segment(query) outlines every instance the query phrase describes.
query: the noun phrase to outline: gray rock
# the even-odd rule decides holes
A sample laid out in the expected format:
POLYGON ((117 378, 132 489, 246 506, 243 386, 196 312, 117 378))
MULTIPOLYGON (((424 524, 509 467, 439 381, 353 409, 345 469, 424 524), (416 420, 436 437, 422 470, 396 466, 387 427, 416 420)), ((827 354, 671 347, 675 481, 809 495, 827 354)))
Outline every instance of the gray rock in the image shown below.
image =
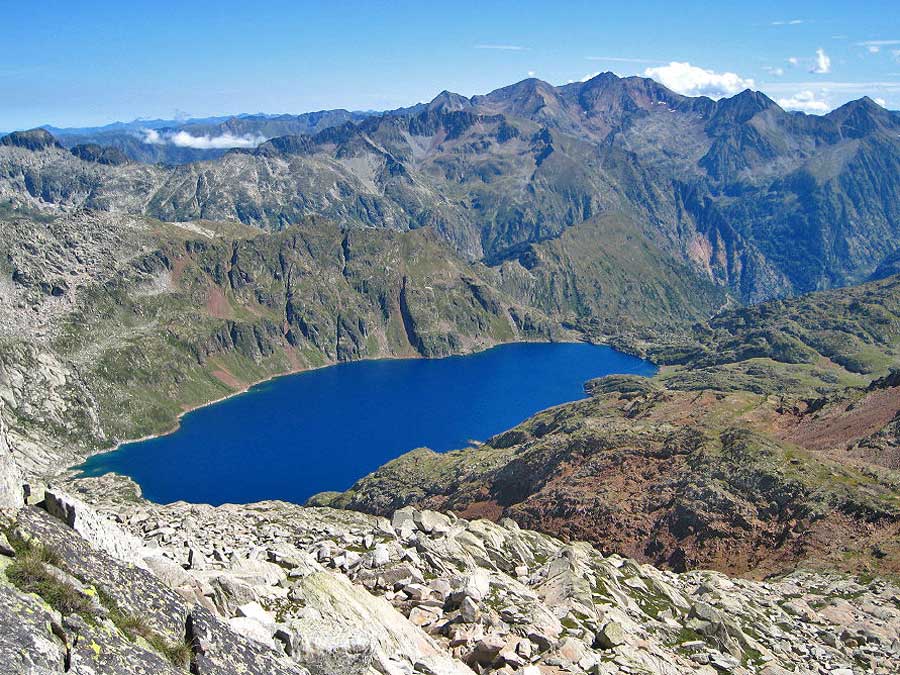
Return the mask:
POLYGON ((24 480, 21 472, 13 456, 7 433, 3 415, 4 402, 0 398, 0 510, 16 510, 24 505, 24 480))
POLYGON ((103 551, 116 559, 141 567, 145 566, 144 560, 145 548, 143 542, 121 528, 110 519, 103 516, 83 502, 53 487, 47 487, 44 498, 44 505, 47 512, 58 518, 90 542, 93 547, 103 551))
POLYGON ((469 596, 463 598, 462 602, 460 604, 460 616, 465 623, 474 623, 479 619, 481 612, 477 603, 469 596))
POLYGON ((380 567, 390 563, 390 553, 388 548, 384 543, 380 543, 375 546, 372 555, 372 562, 375 567, 380 567))
POLYGON ((419 530, 429 534, 444 534, 450 530, 451 526, 451 522, 449 518, 443 514, 431 510, 415 511, 412 517, 419 530))
POLYGON ((7 537, 4 533, 0 532, 0 555, 2 555, 10 557, 15 555, 15 550, 10 543, 7 537))
POLYGON ((494 662, 506 645, 506 640, 502 637, 498 635, 490 635, 478 641, 475 646, 471 654, 472 661, 482 666, 487 666, 494 662))
POLYGON ((603 649, 612 649, 625 643, 625 632, 621 625, 615 621, 608 621, 600 630, 597 634, 595 640, 595 644, 603 649))
POLYGON ((274 615, 267 611, 257 602, 253 601, 237 607, 237 616, 252 619, 256 621, 265 628, 270 636, 275 633, 276 621, 274 615))
POLYGON ((417 510, 411 507, 405 507, 394 512, 391 521, 392 528, 399 532, 405 528, 408 530, 411 526, 415 530, 415 519, 418 512, 417 510))

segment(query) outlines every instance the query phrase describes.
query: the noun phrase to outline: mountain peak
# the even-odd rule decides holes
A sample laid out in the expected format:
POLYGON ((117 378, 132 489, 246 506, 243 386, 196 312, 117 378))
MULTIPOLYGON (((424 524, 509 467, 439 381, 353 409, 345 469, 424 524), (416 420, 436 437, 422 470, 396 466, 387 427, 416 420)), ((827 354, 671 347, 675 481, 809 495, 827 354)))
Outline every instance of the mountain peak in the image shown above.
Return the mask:
POLYGON ((533 115, 546 108, 555 109, 560 106, 560 99, 558 90, 552 85, 536 78, 529 78, 493 91, 486 95, 473 97, 470 101, 474 105, 486 104, 490 107, 497 106, 506 112, 521 115, 533 115))
POLYGON ((62 147, 53 135, 45 129, 41 128, 36 128, 25 131, 15 131, 1 138, 0 139, 0 145, 19 147, 34 151, 40 150, 50 147, 62 147))
POLYGON ((748 88, 731 97, 719 99, 715 105, 714 117, 717 122, 736 123, 745 123, 761 112, 771 109, 781 110, 777 103, 761 92, 752 90, 748 88))
POLYGON ((436 110, 453 111, 460 110, 471 107, 471 103, 469 99, 459 94, 447 90, 443 90, 429 102, 427 108, 430 110, 436 110))
POLYGON ((583 86, 592 85, 604 84, 607 83, 621 81, 623 78, 610 71, 604 71, 581 83, 583 86))
POLYGON ((830 112, 825 117, 838 125, 845 136, 855 137, 864 135, 880 127, 886 127, 891 128, 897 126, 897 119, 892 113, 867 96, 863 96, 862 98, 850 101, 830 112))

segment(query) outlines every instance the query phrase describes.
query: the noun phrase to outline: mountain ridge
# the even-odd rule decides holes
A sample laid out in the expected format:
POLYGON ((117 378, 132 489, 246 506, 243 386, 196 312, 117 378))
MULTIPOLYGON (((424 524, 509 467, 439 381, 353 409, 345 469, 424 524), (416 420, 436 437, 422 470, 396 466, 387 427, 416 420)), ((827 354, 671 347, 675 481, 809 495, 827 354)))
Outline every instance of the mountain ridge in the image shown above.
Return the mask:
MULTIPOLYGON (((432 225, 468 259, 495 260, 524 245, 558 238, 565 229, 601 214, 622 210, 662 252, 693 268, 695 273, 745 303, 863 281, 894 251, 886 244, 898 235, 898 116, 863 98, 820 117, 785 112, 766 96, 749 90, 721 100, 683 97, 646 78, 621 78, 605 72, 585 82, 556 87, 532 78, 471 99, 445 91, 423 106, 335 123, 314 133, 273 137, 255 148, 233 149, 214 159, 171 167, 147 165, 98 171, 51 156, 7 158, 8 197, 16 200, 25 192, 42 207, 114 209, 168 220, 231 219, 274 230, 317 212, 352 226, 406 229, 432 225), (794 249, 782 246, 788 238, 800 244, 794 249), (54 179, 67 183, 64 189, 52 187, 54 179)), ((88 160, 104 156, 102 149, 82 153, 88 160)))

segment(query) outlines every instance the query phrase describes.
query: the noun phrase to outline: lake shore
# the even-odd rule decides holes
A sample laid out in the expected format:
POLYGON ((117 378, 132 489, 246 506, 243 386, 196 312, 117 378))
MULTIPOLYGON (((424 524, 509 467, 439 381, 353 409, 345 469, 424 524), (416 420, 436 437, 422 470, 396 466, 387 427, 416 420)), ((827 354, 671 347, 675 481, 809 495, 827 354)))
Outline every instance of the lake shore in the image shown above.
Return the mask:
MULTIPOLYGON (((584 396, 583 383, 593 377, 622 372, 651 373, 652 364, 610 348, 573 341, 542 342, 522 341, 491 346, 487 349, 434 359, 416 358, 364 359, 286 373, 263 380, 225 397, 185 411, 179 418, 179 426, 167 433, 150 436, 139 442, 120 443, 115 450, 95 454, 85 462, 70 468, 70 476, 95 476, 105 471, 115 471, 139 479, 137 475, 119 468, 127 459, 118 456, 124 449, 132 457, 152 450, 140 446, 173 437, 173 432, 183 428, 184 415, 210 408, 213 403, 232 402, 226 416, 237 416, 246 421, 220 438, 219 426, 233 424, 234 420, 220 419, 192 444, 184 445, 172 461, 192 463, 205 446, 215 442, 216 452, 243 436, 247 447, 270 443, 267 435, 284 420, 275 419, 258 420, 260 403, 255 399, 234 407, 240 396, 270 382, 283 381, 273 394, 269 386, 259 393, 277 399, 281 391, 301 392, 293 397, 267 402, 261 414, 271 415, 270 410, 282 411, 285 417, 295 416, 313 430, 311 437, 294 435, 292 430, 283 431, 285 448, 330 439, 330 435, 347 433, 347 421, 368 422, 378 434, 381 418, 370 418, 372 405, 384 405, 385 424, 393 424, 400 435, 396 441, 383 440, 377 451, 363 454, 354 479, 375 468, 371 455, 385 461, 392 459, 388 446, 400 453, 413 447, 412 443, 440 446, 437 450, 464 446, 470 439, 484 439, 543 409, 584 396), (353 382, 339 382, 342 378, 331 365, 362 368, 352 376, 353 382), (575 347, 575 351, 557 350, 548 352, 518 349, 539 344, 575 347), (329 372, 329 376, 309 381, 286 376, 329 372), (332 425, 319 429, 317 418, 307 418, 310 407, 332 425), (472 433, 451 432, 462 419, 472 426, 472 433), (408 361, 408 367, 386 369, 376 364, 390 364, 408 361), (424 362, 443 365, 423 369, 409 366, 424 362), (596 347, 602 351, 578 352, 578 345, 596 347), (453 409, 460 420, 443 418, 447 409, 453 409), (435 419, 434 428, 424 426, 423 415, 435 419), (403 438, 404 427, 409 427, 419 434, 403 438), (319 391, 322 382, 337 388, 319 391), (497 354, 499 348, 514 350, 497 354), (446 362, 468 359, 451 365, 446 362), (93 458, 104 456, 103 462, 93 458)), ((233 449, 213 466, 204 466, 201 473, 224 471, 218 464, 227 461, 242 463, 246 452, 233 449)), ((347 438, 345 446, 335 446, 335 451, 345 455, 348 447, 367 446, 368 436, 347 438)), ((154 447, 151 452, 186 442, 182 437, 154 447)), ((344 484, 318 485, 315 492, 344 484)), ((285 498, 277 494, 264 494, 259 498, 285 498)))

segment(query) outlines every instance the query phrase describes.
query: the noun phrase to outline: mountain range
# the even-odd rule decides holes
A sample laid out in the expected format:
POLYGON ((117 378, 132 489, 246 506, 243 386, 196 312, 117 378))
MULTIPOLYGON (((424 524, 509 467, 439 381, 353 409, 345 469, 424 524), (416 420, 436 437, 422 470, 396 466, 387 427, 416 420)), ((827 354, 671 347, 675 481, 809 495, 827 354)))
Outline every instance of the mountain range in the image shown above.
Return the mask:
MULTIPOLYGON (((691 274, 703 288, 700 303, 717 303, 721 290, 742 303, 865 281, 897 252, 900 116, 863 97, 821 117, 787 112, 760 92, 748 91, 719 101, 678 95, 652 80, 604 73, 586 82, 555 87, 533 78, 472 99, 444 91, 427 105, 347 121, 342 111, 298 119, 248 117, 184 128, 209 133, 282 133, 254 148, 234 149, 215 159, 172 166, 125 161, 128 155, 81 145, 66 153, 46 131, 7 135, 0 161, 0 196, 34 206, 46 204, 140 214, 171 221, 226 218, 273 231, 311 214, 323 215, 348 226, 406 230, 431 225, 463 256, 515 274, 529 272, 567 232, 606 253, 596 222, 612 222, 655 261, 691 274), (292 133, 299 127, 310 131, 317 123, 325 127, 315 133, 292 133)), ((573 314, 582 316, 599 301, 600 291, 576 275, 578 287, 573 314)))

